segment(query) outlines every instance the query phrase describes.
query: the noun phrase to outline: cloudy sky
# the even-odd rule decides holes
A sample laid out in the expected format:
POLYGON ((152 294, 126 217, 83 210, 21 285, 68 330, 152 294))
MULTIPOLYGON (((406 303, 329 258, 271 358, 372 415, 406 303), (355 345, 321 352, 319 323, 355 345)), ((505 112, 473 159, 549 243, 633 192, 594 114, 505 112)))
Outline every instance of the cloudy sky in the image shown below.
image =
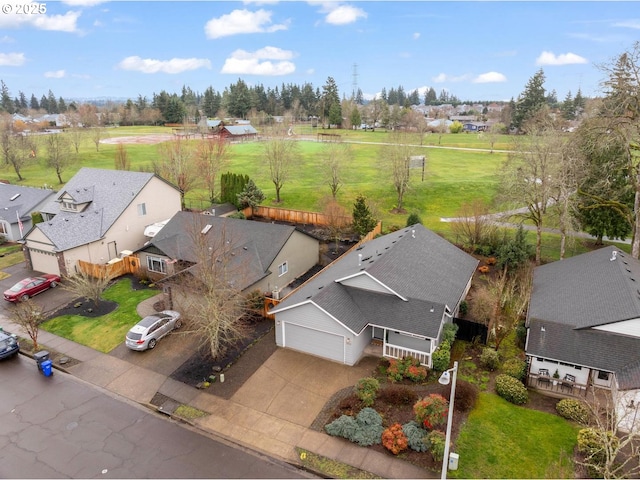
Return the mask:
POLYGON ((599 93, 604 74, 598 67, 631 47, 640 37, 640 9, 635 2, 588 1, 540 2, 330 1, 122 1, 76 0, 52 1, 28 5, 2 0, 0 16, 0 76, 14 97, 21 91, 39 98, 51 89, 58 98, 135 98, 165 91, 179 93, 184 84, 201 93, 210 86, 219 91, 241 78, 249 84, 268 87, 309 82, 320 88, 330 76, 334 78, 342 95, 350 96, 355 84, 368 97, 389 88, 446 90, 463 100, 507 100, 518 95, 540 67, 545 71, 547 90, 555 89, 560 100, 579 89, 588 97, 599 93))

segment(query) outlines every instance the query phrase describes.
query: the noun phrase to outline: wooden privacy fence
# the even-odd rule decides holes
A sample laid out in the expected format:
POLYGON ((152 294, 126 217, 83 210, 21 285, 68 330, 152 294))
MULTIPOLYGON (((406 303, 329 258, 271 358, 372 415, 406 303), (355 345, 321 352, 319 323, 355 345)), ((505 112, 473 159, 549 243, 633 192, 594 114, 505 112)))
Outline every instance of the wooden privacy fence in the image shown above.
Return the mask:
POLYGON ((294 210, 273 207, 259 206, 253 209, 251 215, 271 220, 294 223, 326 226, 327 225, 347 225, 352 223, 353 219, 349 216, 329 216, 323 213, 306 211, 294 210))
POLYGON ((78 269, 82 272, 94 278, 103 278, 106 276, 109 278, 115 278, 130 273, 134 274, 138 272, 140 268, 140 260, 134 256, 128 256, 114 262, 106 264, 95 264, 79 260, 78 261, 78 269))

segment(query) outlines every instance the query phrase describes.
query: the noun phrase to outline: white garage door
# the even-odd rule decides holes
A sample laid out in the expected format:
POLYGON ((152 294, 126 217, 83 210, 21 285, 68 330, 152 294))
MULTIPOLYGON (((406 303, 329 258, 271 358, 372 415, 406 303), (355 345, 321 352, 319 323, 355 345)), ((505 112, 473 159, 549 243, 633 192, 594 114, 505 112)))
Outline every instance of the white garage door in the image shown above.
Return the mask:
POLYGON ((284 325, 284 347, 294 349, 339 362, 344 364, 345 353, 344 336, 334 334, 320 331, 285 322, 284 325))
POLYGON ((60 275, 60 272, 56 255, 45 252, 38 250, 30 249, 30 252, 33 270, 40 272, 60 275))

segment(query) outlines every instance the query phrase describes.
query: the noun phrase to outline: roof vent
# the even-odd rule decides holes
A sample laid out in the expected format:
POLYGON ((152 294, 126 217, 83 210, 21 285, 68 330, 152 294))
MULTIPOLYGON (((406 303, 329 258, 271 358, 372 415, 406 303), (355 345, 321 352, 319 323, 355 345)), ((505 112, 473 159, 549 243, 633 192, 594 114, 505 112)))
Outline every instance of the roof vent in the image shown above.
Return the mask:
POLYGON ((615 261, 617 256, 618 251, 613 251, 611 256, 610 261, 615 261))
POLYGON ((11 197, 10 200, 11 201, 15 200, 17 198, 22 194, 19 193, 17 193, 11 197))
POLYGON ((545 332, 546 331, 544 326, 541 326, 541 332, 545 332))
POLYGON ((362 254, 358 254, 358 266, 360 266, 362 261, 362 256, 363 256, 362 254))
POLYGON ((206 234, 212 227, 212 225, 210 224, 206 224, 201 231, 201 234, 206 234))
POLYGON ((415 229, 412 229, 412 238, 415 238, 415 229))

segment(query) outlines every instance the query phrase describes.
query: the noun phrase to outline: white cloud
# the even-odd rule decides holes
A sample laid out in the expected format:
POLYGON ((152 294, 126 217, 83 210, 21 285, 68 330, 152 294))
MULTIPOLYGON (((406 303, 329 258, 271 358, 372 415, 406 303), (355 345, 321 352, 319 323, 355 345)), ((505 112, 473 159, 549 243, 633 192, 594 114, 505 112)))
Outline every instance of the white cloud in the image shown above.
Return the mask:
POLYGON ((24 54, 24 53, 0 53, 0 66, 23 66, 26 60, 24 54))
POLYGON ((630 19, 625 21, 619 22, 613 24, 614 27, 619 27, 636 29, 640 29, 640 20, 638 19, 630 19))
POLYGON ((77 24, 78 19, 82 13, 75 11, 69 11, 64 14, 52 15, 18 15, 12 14, 4 15, 0 15, 0 29, 4 28, 8 29, 11 28, 15 29, 23 27, 32 27, 40 30, 68 32, 72 33, 78 31, 77 24))
POLYGON ((589 62, 586 59, 578 55, 571 53, 556 55, 553 52, 543 51, 540 55, 536 60, 536 65, 542 66, 547 65, 557 66, 561 65, 580 64, 584 64, 589 62))
POLYGON ((367 14, 364 10, 348 5, 339 5, 339 6, 332 8, 325 18, 326 22, 333 25, 344 25, 356 22, 360 18, 367 18, 367 14))
POLYGON ((11 43, 15 43, 15 39, 12 37, 6 35, 0 38, 0 43, 3 44, 11 43))
POLYGON ((419 39, 421 35, 419 32, 416 32, 412 34, 412 38, 415 40, 419 39))
POLYGON ((62 70, 53 71, 49 71, 44 73, 45 78, 64 78, 66 75, 65 70, 61 69, 62 70))
POLYGON ((277 24, 272 24, 272 12, 261 9, 254 12, 245 9, 241 10, 235 10, 228 14, 209 20, 205 25, 205 33, 207 38, 214 39, 238 34, 259 33, 269 33, 288 29, 288 22, 277 24))
POLYGON ((501 73, 492 71, 478 75, 477 77, 473 79, 472 83, 495 83, 506 82, 507 80, 506 76, 501 73))
POLYGON ((268 46, 251 53, 241 49, 239 49, 233 52, 230 57, 226 59, 220 73, 229 74, 246 74, 276 76, 291 74, 295 71, 295 64, 289 60, 295 56, 293 52, 275 47, 268 46), (275 59, 275 62, 270 61, 275 59))
POLYGON ((123 70, 136 71, 144 73, 161 73, 176 74, 197 69, 204 68, 211 69, 211 63, 208 59, 188 58, 175 58, 168 60, 144 59, 138 56, 131 56, 122 60, 117 67, 123 70))
POLYGON ((469 75, 452 76, 442 73, 441 73, 434 77, 432 79, 434 83, 455 82, 460 82, 469 80, 469 75))

